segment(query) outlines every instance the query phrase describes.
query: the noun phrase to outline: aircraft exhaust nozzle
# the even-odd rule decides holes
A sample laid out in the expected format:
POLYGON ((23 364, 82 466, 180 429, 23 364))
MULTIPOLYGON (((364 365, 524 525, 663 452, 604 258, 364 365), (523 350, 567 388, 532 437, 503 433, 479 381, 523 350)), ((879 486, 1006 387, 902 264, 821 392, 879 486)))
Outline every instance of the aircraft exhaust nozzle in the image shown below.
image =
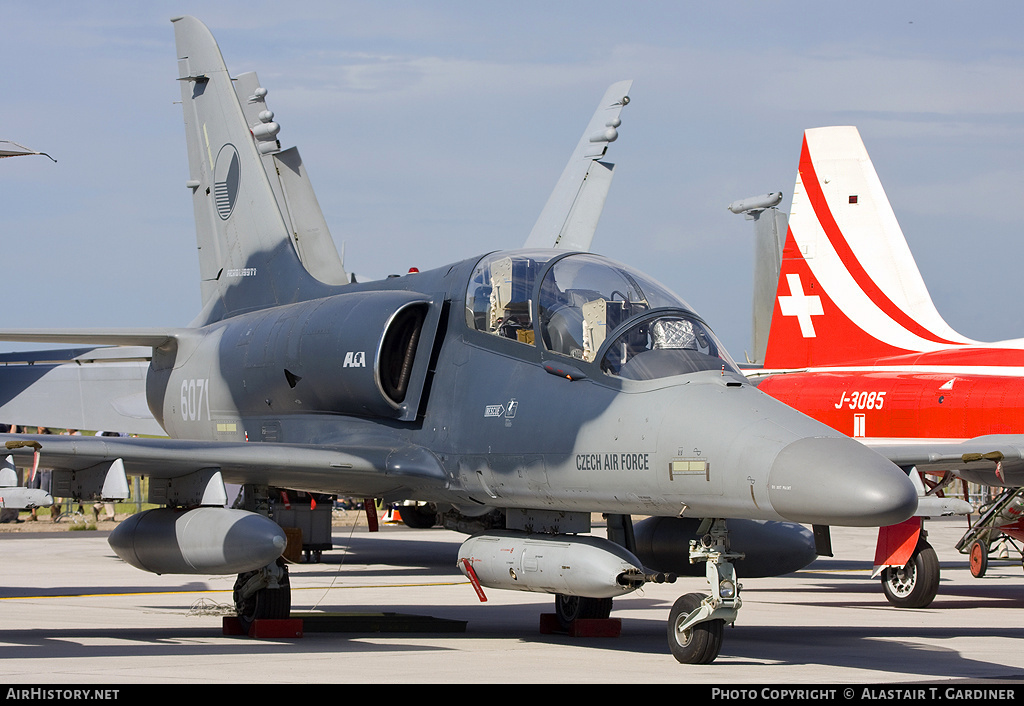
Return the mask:
POLYGON ((285 551, 286 539, 282 528, 270 519, 252 512, 218 507, 202 507, 186 511, 169 508, 154 509, 133 515, 119 525, 109 536, 108 542, 118 557, 134 567, 157 574, 234 574, 255 570, 273 563, 285 551))
POLYGON ((892 462, 855 440, 845 437, 807 437, 789 443, 776 456, 768 477, 768 497, 775 511, 787 520, 807 524, 850 526, 887 526, 900 523, 914 515, 917 509, 917 494, 911 479, 892 462))
POLYGON ((472 536, 459 548, 458 567, 468 577, 463 560, 468 560, 481 585, 486 587, 597 598, 605 598, 623 595, 641 587, 649 577, 645 573, 639 560, 625 548, 599 537, 569 535, 541 535, 510 531, 491 531, 472 536))

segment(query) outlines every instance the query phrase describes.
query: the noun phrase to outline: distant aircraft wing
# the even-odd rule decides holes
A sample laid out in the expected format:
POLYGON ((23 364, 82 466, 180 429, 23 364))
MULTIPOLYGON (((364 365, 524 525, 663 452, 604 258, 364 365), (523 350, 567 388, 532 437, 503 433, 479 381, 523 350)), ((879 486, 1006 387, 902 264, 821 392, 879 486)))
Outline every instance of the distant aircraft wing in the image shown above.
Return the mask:
POLYGON ((50 155, 43 152, 38 152, 17 143, 5 140, 0 140, 0 158, 17 156, 36 155, 46 156, 56 163, 56 160, 50 155))
POLYGON ((177 480, 186 491, 191 479, 204 477, 215 471, 228 483, 250 483, 280 487, 300 487, 314 492, 337 493, 341 488, 355 496, 378 497, 404 489, 419 491, 442 486, 447 478, 435 456, 421 447, 398 443, 392 444, 343 446, 203 441, 115 437, 0 434, 0 441, 20 466, 30 465, 36 452, 40 455, 38 467, 70 472, 83 477, 91 471, 102 475, 118 460, 126 475, 143 475, 152 478, 171 482, 177 480))
POLYGON ((613 83, 604 95, 524 245, 525 248, 555 248, 567 250, 588 251, 610 187, 614 164, 603 161, 610 143, 618 137, 617 129, 621 123, 619 115, 623 107, 628 104, 632 80, 613 83))
POLYGON ((900 467, 916 467, 919 472, 950 472, 969 481, 995 486, 1024 486, 1024 435, 1016 434, 986 435, 962 441, 956 440, 926 439, 909 441, 864 438, 858 439, 900 467))

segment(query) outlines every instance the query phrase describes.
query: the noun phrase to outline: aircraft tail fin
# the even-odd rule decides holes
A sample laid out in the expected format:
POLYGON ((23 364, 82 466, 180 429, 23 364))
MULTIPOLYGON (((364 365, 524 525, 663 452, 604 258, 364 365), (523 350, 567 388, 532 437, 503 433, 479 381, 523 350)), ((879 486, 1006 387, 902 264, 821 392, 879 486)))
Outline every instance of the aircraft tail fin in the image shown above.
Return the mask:
POLYGON ((617 128, 622 124, 619 116, 623 107, 628 104, 632 80, 616 82, 608 88, 572 154, 546 204, 525 243, 524 248, 551 248, 588 251, 609 190, 613 174, 614 164, 604 161, 609 145, 618 137, 617 128))
POLYGON ((771 322, 775 293, 777 289, 783 244, 787 227, 787 216, 776 207, 784 195, 780 191, 761 196, 735 201, 727 207, 734 213, 744 214, 747 219, 754 221, 755 237, 754 277, 753 282, 752 352, 747 355, 747 364, 763 364, 771 322))
MULTIPOLYGON (((188 185, 192 192, 199 252, 203 311, 194 323, 198 325, 215 321, 230 315, 287 303, 316 294, 319 283, 308 273, 298 257, 260 156, 280 150, 276 137, 279 127, 266 113, 249 125, 213 35, 199 20, 188 16, 174 18, 175 31, 190 174, 188 185)), ((259 90, 252 95, 254 102, 262 102, 259 90)))
POLYGON ((764 364, 769 369, 843 364, 910 352, 928 351, 952 345, 974 343, 953 330, 937 312, 856 127, 825 127, 805 131, 773 309, 771 326, 764 364))

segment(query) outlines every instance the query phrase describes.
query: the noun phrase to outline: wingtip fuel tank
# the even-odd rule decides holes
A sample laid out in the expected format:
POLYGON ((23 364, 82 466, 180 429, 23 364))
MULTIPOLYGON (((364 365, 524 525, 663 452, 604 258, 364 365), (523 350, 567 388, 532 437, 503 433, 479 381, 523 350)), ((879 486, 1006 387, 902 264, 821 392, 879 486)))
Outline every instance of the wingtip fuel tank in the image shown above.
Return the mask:
POLYGON ((109 536, 108 543, 120 558, 134 567, 154 573, 207 574, 232 574, 256 570, 273 562, 284 552, 286 541, 282 528, 266 517, 249 512, 218 507, 200 507, 188 511, 168 508, 155 509, 133 515, 120 524, 109 536))

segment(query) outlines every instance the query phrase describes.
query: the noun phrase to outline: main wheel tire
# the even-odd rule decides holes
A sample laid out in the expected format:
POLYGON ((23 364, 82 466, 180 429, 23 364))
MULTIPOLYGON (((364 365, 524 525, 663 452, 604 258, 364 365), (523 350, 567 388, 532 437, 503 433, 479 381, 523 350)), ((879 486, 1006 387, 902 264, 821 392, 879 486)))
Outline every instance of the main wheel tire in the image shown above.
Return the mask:
POLYGON ((558 622, 562 629, 568 630, 574 621, 581 619, 608 619, 612 608, 612 598, 592 598, 559 594, 555 595, 555 611, 558 622))
POLYGON ((926 542, 920 542, 906 566, 898 568, 887 568, 882 572, 881 581, 887 600, 894 606, 905 608, 923 608, 929 605, 937 594, 940 574, 939 563, 934 549, 926 542))
POLYGON ((678 628, 694 610, 699 607, 704 597, 701 593, 689 593, 677 599, 670 612, 667 629, 670 650, 678 662, 686 664, 709 664, 718 657, 723 638, 724 621, 720 619, 705 621, 695 624, 684 630, 678 628))
POLYGON ((429 529, 433 527, 437 524, 437 517, 438 513, 434 504, 430 503, 425 505, 405 506, 400 506, 399 511, 402 521, 407 527, 418 529, 429 529))
POLYGON ((976 540, 970 545, 969 554, 969 559, 970 571, 975 578, 981 578, 986 574, 988 559, 988 546, 980 540, 976 540))
POLYGON ((276 589, 262 589, 247 598, 242 598, 240 592, 244 585, 256 572, 249 572, 238 575, 234 586, 233 595, 236 612, 244 630, 247 631, 255 620, 262 619, 287 619, 290 614, 290 584, 286 567, 282 567, 284 571, 283 578, 278 581, 280 587, 276 589))

